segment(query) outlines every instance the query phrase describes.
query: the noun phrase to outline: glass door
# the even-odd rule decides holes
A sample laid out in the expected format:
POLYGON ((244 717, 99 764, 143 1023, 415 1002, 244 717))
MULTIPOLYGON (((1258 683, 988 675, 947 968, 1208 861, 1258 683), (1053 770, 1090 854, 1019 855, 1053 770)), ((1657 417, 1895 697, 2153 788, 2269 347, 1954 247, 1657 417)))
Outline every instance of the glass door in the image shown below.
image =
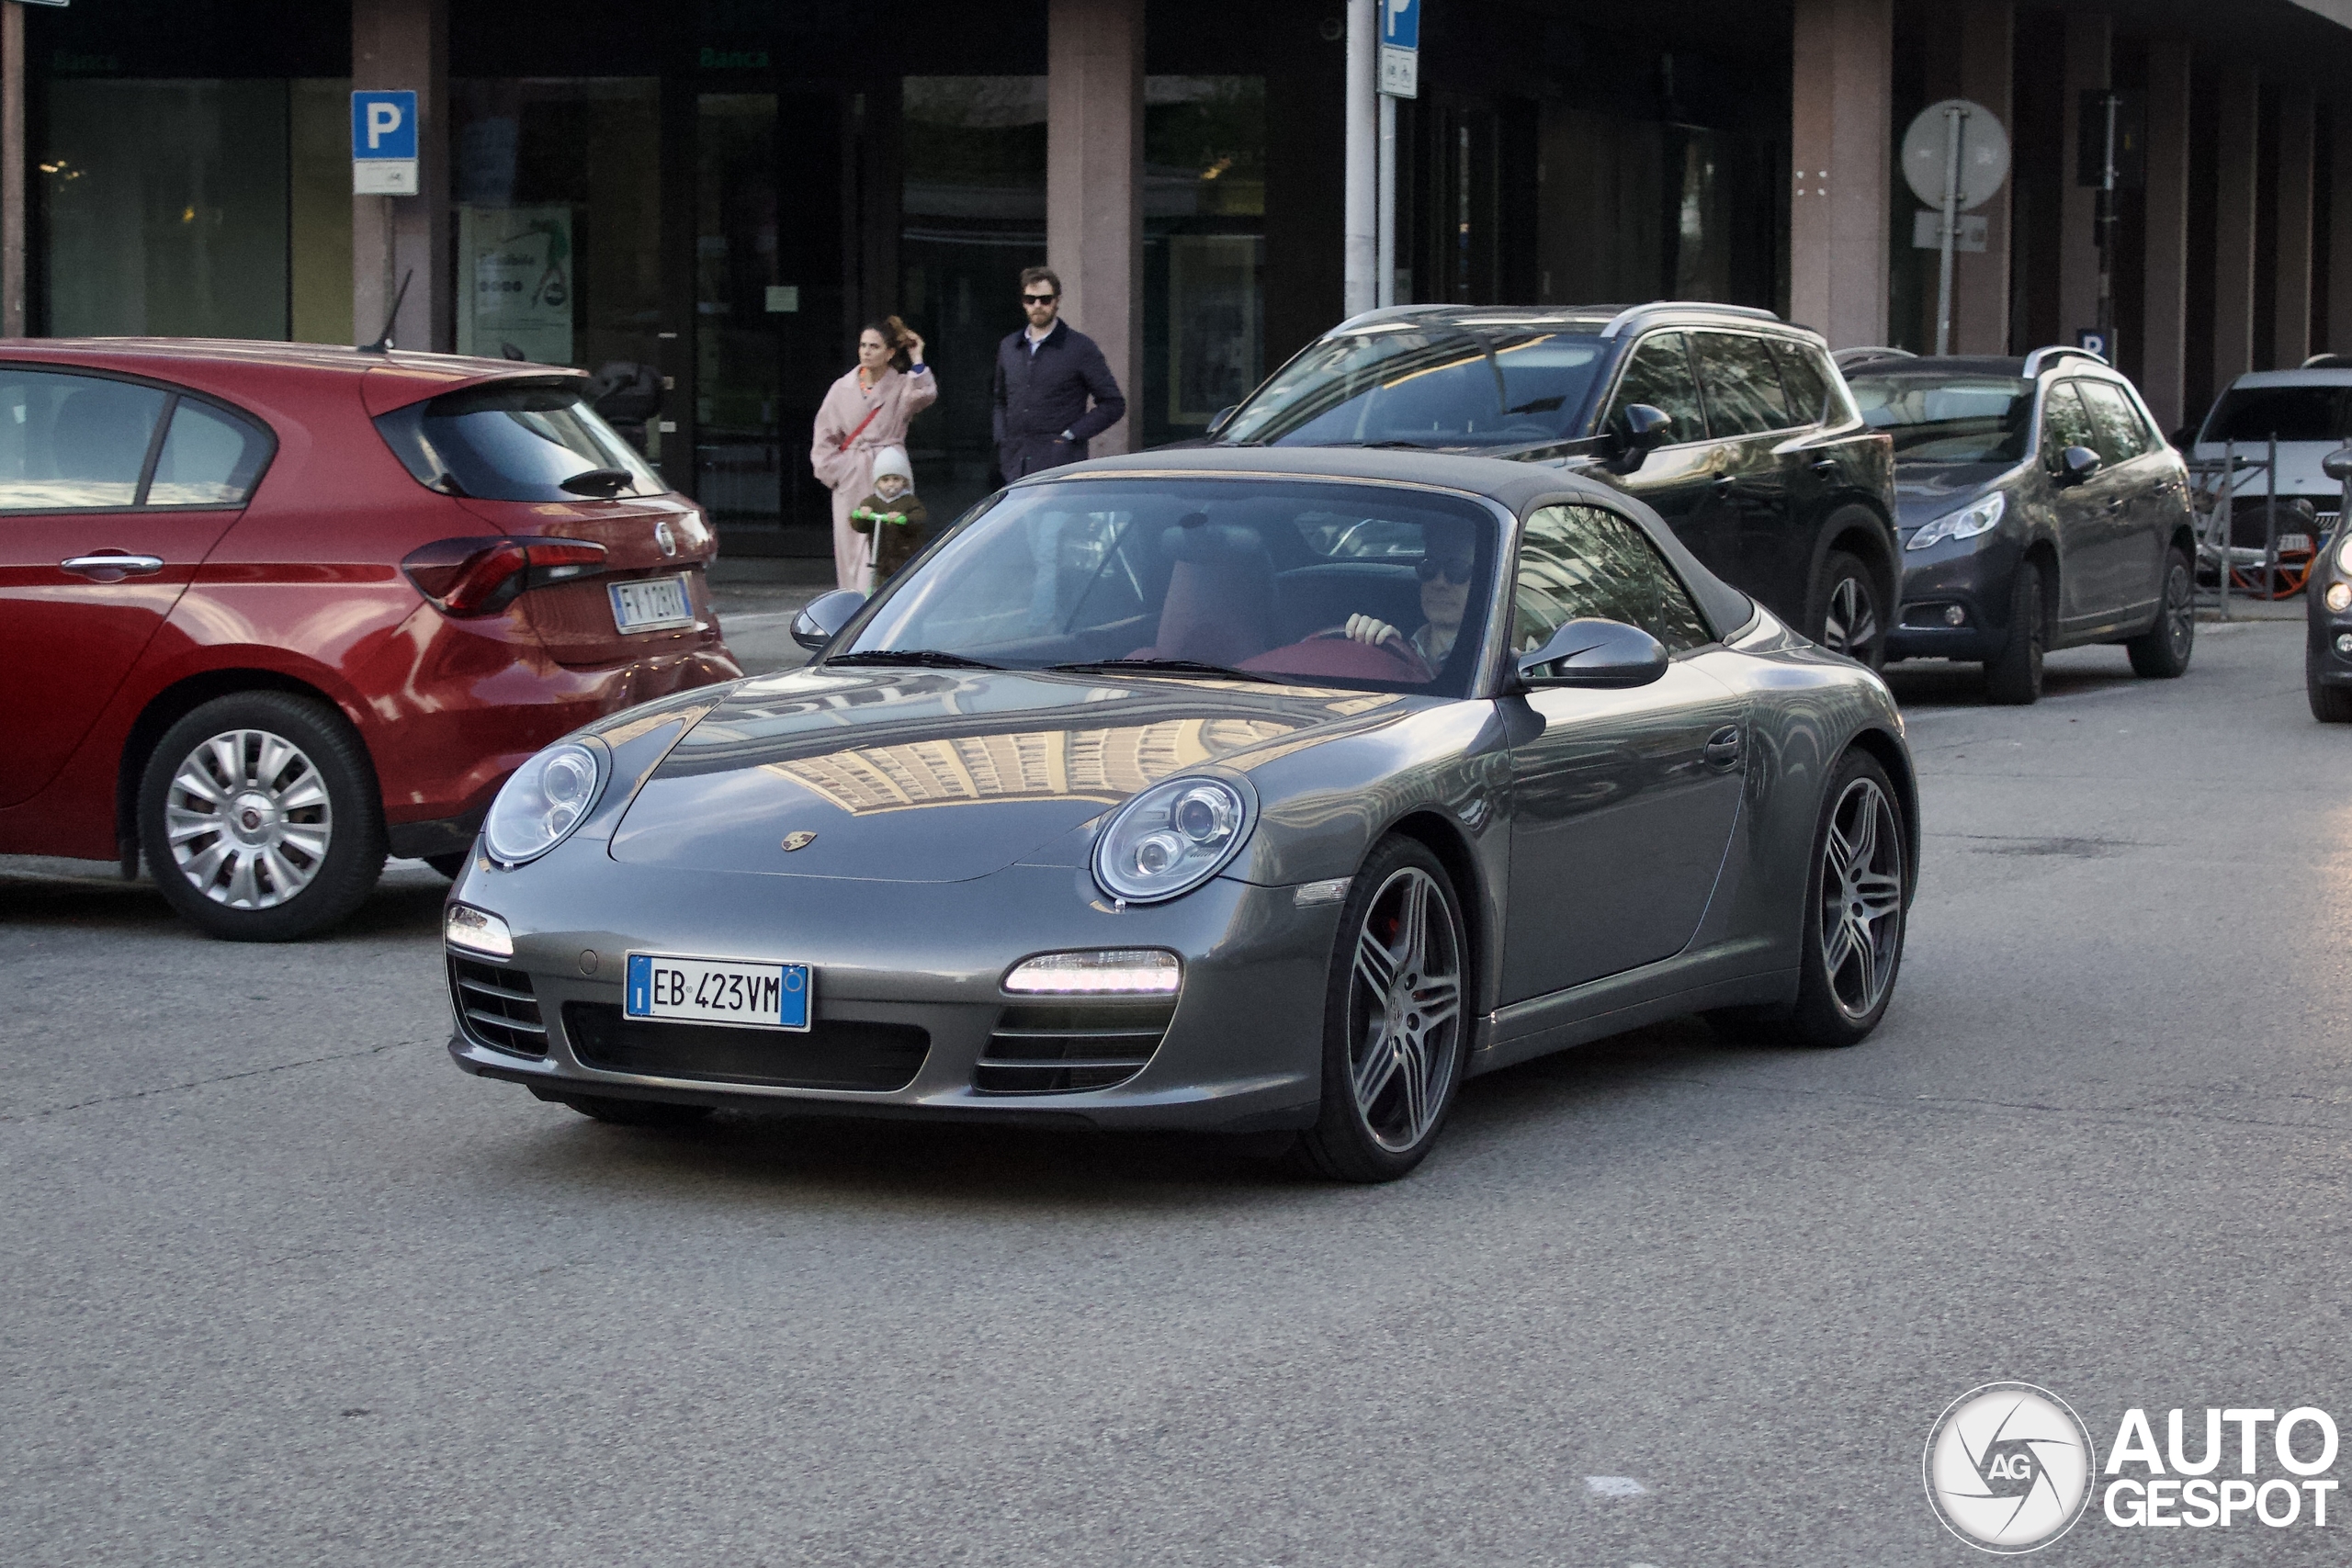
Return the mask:
POLYGON ((830 556, 830 497, 815 479, 808 455, 814 421, 828 386, 854 362, 854 333, 844 317, 842 222, 844 102, 836 92, 702 93, 697 101, 696 159, 695 491, 730 549, 740 554, 830 556))

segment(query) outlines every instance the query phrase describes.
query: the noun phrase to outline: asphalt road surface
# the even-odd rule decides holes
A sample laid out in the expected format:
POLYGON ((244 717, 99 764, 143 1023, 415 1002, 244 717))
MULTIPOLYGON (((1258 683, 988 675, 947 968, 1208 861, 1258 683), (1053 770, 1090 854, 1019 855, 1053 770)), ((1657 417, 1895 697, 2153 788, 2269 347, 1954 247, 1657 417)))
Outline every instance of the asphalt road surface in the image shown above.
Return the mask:
MULTIPOLYGON (((282 949, 207 942, 139 887, 14 873, 0 877, 0 942, 11 991, 0 1034, 0 1558, 20 1563, 935 1564, 1956 1564, 1986 1562, 1939 1527, 1923 1499, 1921 1448, 1939 1410, 1977 1383, 2024 1379, 2064 1395, 2106 1453, 2125 1407, 2188 1407, 2196 1448, 2205 1406, 2319 1406, 2352 1421, 2346 1259, 2352 818, 2341 785, 2352 735, 2307 717, 2293 624, 2207 627, 2186 681, 2137 682, 2112 648, 2058 656, 2041 707, 1986 709, 1959 671, 1898 671, 1925 779, 1927 857, 1896 1003, 1876 1038, 1847 1053, 1787 1053, 1663 1026, 1476 1081, 1419 1175, 1378 1190, 1317 1185, 1222 1140, 1095 1137, 728 1117, 688 1135, 613 1129, 458 1073, 447 1060, 434 876, 408 865, 337 939, 282 949)), ((2093 1511, 2040 1562, 2342 1562, 2352 1500, 2322 1529, 2118 1529, 2093 1511)))

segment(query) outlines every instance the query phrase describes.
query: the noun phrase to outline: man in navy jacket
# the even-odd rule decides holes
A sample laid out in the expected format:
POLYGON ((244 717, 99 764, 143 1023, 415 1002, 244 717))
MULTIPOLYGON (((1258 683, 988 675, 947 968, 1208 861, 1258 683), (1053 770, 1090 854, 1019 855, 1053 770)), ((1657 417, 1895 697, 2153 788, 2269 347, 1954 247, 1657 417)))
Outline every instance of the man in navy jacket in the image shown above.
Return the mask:
POLYGON ((992 397, 994 432, 1003 479, 1008 483, 1028 474, 1086 458, 1089 440, 1124 417, 1126 402, 1096 343, 1057 318, 1062 285, 1052 269, 1034 265, 1022 273, 1022 302, 1030 324, 1006 337, 999 346, 992 397))

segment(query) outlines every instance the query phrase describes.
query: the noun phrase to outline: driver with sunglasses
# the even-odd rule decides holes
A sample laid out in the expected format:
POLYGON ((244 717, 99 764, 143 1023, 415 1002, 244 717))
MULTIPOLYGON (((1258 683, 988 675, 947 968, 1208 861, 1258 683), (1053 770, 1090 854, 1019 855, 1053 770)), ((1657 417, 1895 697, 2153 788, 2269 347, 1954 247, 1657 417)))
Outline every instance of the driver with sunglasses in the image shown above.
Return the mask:
POLYGON ((1424 558, 1416 565, 1423 625, 1408 637, 1388 623, 1370 615, 1351 614, 1344 627, 1347 637, 1370 646, 1384 646, 1416 656, 1432 673, 1442 668, 1456 641, 1469 600, 1469 589, 1476 556, 1470 543, 1432 537, 1426 543, 1424 558))

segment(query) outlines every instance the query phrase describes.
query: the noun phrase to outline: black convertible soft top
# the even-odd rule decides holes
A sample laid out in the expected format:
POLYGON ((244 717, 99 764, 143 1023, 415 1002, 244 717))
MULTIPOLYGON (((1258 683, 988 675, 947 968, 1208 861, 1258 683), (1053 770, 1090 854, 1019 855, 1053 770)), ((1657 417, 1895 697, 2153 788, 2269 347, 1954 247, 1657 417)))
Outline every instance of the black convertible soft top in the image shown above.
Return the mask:
POLYGON ((1654 510, 1626 492, 1550 462, 1530 462, 1420 451, 1344 447, 1179 447, 1096 459, 1045 471, 1018 481, 1016 488, 1081 477, 1259 474, 1284 479, 1366 479, 1426 485, 1490 498, 1523 520, 1533 509, 1549 504, 1593 504, 1614 511, 1637 523, 1690 587, 1717 637, 1727 639, 1753 621, 1756 608, 1747 595, 1714 576, 1693 557, 1654 510))

